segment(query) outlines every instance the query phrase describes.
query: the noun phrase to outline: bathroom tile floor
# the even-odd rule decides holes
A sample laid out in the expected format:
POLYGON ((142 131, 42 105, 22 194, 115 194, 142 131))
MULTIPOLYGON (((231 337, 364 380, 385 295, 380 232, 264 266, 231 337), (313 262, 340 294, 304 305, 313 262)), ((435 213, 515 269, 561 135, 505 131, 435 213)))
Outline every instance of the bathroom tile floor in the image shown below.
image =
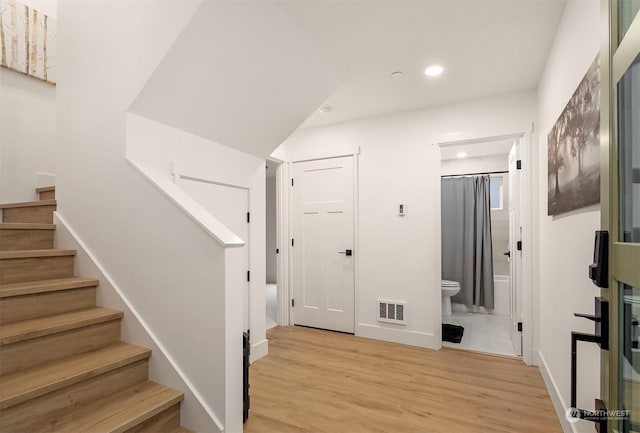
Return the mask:
POLYGON ((443 342, 443 347, 458 348, 482 352, 513 356, 517 356, 514 350, 510 337, 510 322, 508 317, 488 314, 453 311, 453 316, 443 317, 443 323, 464 326, 464 332, 462 340, 459 344, 447 342, 443 342))

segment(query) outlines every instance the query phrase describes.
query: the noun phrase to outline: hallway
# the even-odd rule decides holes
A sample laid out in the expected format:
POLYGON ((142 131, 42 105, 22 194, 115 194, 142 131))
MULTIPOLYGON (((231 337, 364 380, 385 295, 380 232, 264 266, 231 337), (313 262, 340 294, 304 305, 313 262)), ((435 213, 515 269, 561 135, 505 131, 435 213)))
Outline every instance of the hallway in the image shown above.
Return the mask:
POLYGON ((457 433, 486 432, 562 432, 538 368, 526 366, 518 360, 454 350, 435 351, 351 336, 344 334, 299 327, 276 327, 268 332, 270 354, 251 366, 251 412, 244 431, 248 433, 289 432, 407 432, 457 433))

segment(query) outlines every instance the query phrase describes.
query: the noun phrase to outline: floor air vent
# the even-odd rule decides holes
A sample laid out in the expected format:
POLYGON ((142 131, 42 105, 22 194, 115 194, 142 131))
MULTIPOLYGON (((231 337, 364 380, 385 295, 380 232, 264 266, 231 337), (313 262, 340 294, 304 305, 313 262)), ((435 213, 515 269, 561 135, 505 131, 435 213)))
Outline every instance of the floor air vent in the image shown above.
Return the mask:
POLYGON ((404 302, 393 301, 383 300, 379 300, 378 321, 391 323, 402 324, 406 324, 406 303, 404 302))

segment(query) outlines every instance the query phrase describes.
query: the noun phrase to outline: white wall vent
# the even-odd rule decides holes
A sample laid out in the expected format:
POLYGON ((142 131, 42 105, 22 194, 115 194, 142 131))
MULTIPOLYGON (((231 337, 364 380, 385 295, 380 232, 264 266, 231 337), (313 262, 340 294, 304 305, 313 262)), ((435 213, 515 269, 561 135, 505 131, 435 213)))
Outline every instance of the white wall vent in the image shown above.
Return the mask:
POLYGON ((385 300, 379 299, 378 301, 379 305, 378 310, 378 321, 391 323, 402 324, 406 325, 407 321, 407 313, 406 302, 385 300))

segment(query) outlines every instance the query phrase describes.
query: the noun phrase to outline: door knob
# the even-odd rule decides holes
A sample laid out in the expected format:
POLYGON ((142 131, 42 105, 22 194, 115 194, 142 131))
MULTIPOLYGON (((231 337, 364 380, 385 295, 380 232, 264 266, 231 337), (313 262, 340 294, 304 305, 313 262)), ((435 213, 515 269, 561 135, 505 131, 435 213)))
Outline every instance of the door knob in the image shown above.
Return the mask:
POLYGON ((338 254, 345 254, 347 256, 352 256, 352 251, 351 249, 347 249, 344 251, 338 251, 338 254))
POLYGON ((509 251, 507 251, 503 253, 503 255, 509 257, 510 259, 511 255, 511 252, 509 251))

